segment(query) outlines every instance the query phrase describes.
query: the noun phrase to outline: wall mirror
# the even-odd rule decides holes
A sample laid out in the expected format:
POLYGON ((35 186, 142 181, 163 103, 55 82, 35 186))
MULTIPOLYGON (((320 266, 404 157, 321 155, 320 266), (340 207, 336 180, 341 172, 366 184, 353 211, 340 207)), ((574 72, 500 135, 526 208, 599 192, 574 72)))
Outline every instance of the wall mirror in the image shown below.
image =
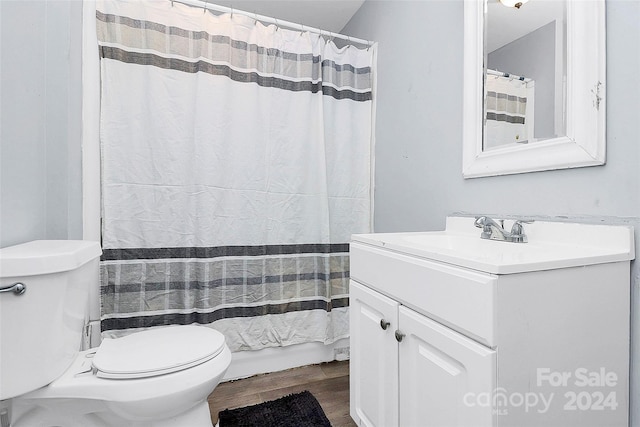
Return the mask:
POLYGON ((605 163, 605 9, 604 0, 524 0, 519 8, 507 6, 509 0, 465 0, 464 7, 463 176, 468 178, 600 165, 605 163))

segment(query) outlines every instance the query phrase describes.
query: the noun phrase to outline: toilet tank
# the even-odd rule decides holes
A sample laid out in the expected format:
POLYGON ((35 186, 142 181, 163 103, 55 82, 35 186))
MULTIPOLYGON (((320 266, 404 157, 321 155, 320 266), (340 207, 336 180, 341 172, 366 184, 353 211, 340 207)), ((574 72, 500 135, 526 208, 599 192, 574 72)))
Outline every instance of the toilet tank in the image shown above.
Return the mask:
POLYGON ((73 361, 80 348, 89 305, 89 291, 92 286, 98 287, 100 246, 97 242, 62 240, 40 240, 0 249, 0 290, 18 283, 24 284, 26 290, 21 294, 14 292, 0 292, 0 400, 8 399, 45 386, 62 374, 73 361))

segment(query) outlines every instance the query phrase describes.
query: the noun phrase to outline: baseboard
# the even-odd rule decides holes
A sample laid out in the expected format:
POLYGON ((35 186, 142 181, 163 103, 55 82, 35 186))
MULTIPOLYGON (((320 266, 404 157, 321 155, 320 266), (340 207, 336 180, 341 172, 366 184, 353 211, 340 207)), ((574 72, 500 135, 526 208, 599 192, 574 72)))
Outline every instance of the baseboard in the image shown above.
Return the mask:
POLYGON ((332 344, 327 345, 315 342, 283 347, 270 348, 253 351, 245 351, 233 353, 231 364, 222 381, 226 381, 249 377, 254 375, 285 370, 302 366, 338 360, 349 360, 349 338, 343 338, 332 344))

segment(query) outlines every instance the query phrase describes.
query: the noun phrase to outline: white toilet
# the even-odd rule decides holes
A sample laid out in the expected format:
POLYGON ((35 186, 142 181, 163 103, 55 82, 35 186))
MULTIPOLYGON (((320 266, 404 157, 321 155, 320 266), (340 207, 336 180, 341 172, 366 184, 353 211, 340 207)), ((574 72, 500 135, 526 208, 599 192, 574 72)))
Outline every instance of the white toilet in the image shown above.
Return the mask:
POLYGON ((222 378, 231 361, 231 354, 221 333, 203 326, 171 326, 147 330, 116 339, 105 339, 98 348, 80 351, 88 311, 90 286, 98 286, 100 246, 96 242, 78 241, 35 241, 24 244, 0 249, 0 427, 91 427, 95 426, 174 427, 212 427, 207 398, 222 378))

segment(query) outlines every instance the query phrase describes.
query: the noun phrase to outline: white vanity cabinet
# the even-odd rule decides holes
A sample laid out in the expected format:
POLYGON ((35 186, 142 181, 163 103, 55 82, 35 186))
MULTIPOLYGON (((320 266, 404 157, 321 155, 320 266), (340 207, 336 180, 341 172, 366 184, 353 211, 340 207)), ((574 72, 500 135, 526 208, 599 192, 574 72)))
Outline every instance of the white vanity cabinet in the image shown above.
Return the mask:
MULTIPOLYGON (((506 426, 624 426, 628 425, 629 301, 629 260, 634 258, 633 248, 617 257, 613 255, 619 248, 603 252, 586 260, 584 251, 574 250, 581 258, 549 264, 527 256, 534 252, 549 256, 560 247, 520 246, 512 243, 481 241, 472 227, 468 236, 456 235, 443 237, 443 233, 397 233, 354 236, 351 245, 350 319, 351 325, 351 416, 359 426, 383 427, 506 426), (461 252, 459 265, 452 263, 457 243, 482 249, 472 261, 461 252), (518 260, 518 268, 508 264, 508 259, 518 260), (498 251, 495 262, 490 251, 498 251)), ((465 224, 469 221, 450 219, 448 229, 465 224)))
POLYGON ((491 425, 493 416, 491 407, 475 407, 460 405, 466 392, 489 393, 495 388, 495 352, 356 282, 351 281, 350 295, 352 336, 351 349, 352 370, 351 385, 353 419, 360 418, 360 425, 373 426, 406 426, 491 425))

